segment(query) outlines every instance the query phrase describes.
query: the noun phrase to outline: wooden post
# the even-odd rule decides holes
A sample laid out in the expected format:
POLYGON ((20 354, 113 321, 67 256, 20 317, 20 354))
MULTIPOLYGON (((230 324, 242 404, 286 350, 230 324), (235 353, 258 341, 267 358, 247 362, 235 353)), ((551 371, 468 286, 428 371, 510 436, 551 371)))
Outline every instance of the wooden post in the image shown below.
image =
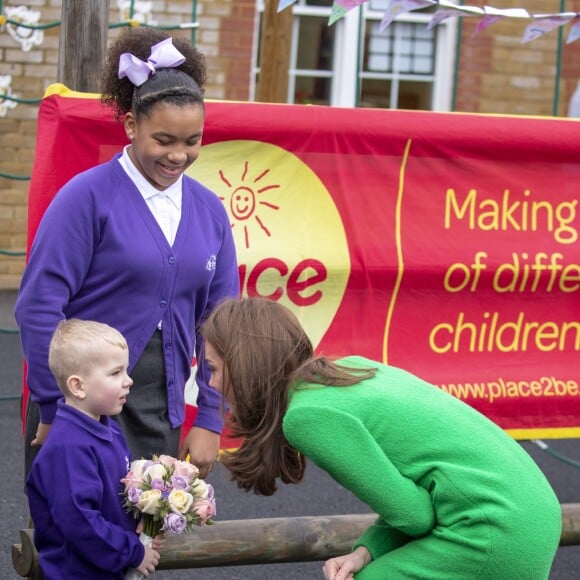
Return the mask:
POLYGON ((110 0, 62 0, 60 42, 58 63, 57 80, 73 90, 85 92, 100 92, 100 83, 107 45, 109 12, 110 0))
POLYGON ((266 0, 261 26, 260 61, 260 72, 256 89, 256 101, 261 102, 284 103, 288 102, 288 72, 290 60, 290 52, 292 32, 293 15, 291 7, 277 13, 278 0, 266 0))

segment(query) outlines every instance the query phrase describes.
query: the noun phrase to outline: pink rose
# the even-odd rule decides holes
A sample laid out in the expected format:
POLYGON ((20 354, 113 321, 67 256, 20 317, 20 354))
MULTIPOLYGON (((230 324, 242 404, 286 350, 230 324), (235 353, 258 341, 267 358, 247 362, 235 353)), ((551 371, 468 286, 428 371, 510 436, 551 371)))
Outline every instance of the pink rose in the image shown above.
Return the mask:
POLYGON ((200 518, 199 525, 204 525, 214 514, 214 509, 211 501, 207 499, 203 499, 201 500, 196 500, 193 504, 193 510, 200 518))
POLYGON ((174 466, 177 461, 178 460, 173 457, 168 455, 161 455, 156 459, 163 465, 170 467, 174 466))
POLYGON ((125 477, 121 479, 121 483, 125 484, 125 491, 126 491, 132 488, 140 487, 142 483, 142 478, 136 473, 130 470, 125 477))
POLYGON ((173 474, 179 476, 187 477, 190 482, 199 475, 199 469, 194 465, 188 462, 177 460, 174 465, 174 470, 173 474))

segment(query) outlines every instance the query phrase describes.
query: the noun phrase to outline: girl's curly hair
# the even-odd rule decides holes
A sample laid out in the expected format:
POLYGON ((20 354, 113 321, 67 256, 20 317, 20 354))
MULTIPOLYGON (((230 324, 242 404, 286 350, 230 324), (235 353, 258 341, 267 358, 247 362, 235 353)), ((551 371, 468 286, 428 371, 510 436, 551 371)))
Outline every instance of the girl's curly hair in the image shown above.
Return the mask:
POLYGON ((161 100, 180 106, 190 103, 203 104, 204 87, 207 76, 205 56, 200 52, 185 38, 173 37, 173 44, 186 59, 182 64, 174 68, 160 69, 150 76, 144 84, 137 88, 127 77, 118 79, 119 62, 121 54, 128 52, 144 61, 149 58, 152 46, 171 36, 165 32, 147 27, 132 27, 123 31, 108 51, 101 80, 101 100, 104 105, 111 106, 115 111, 118 120, 131 110, 136 115, 147 115, 154 104, 161 100))

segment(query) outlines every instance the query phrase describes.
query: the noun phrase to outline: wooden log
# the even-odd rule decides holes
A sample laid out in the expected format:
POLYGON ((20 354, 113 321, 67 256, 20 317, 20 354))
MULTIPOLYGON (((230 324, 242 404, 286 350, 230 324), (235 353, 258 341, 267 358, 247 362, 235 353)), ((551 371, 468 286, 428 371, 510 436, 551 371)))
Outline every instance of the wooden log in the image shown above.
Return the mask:
POLYGON ((38 555, 34 543, 32 529, 20 530, 21 544, 14 544, 11 551, 13 566, 17 574, 23 577, 35 578, 38 567, 38 555))
POLYGON ((562 523, 562 533, 560 543, 560 545, 580 545, 580 503, 561 504, 563 522, 562 523))
POLYGON ((218 522, 212 526, 194 529, 192 533, 172 537, 167 539, 162 549, 159 569, 196 568, 218 566, 319 561, 349 552, 355 539, 377 518, 373 513, 348 515, 258 519, 218 522))
MULTIPOLYGON (((190 533, 167 538, 160 552, 161 557, 158 569, 185 569, 260 564, 320 561, 348 552, 356 539, 377 517, 373 514, 350 514, 352 515, 308 516, 289 518, 276 518, 218 521, 215 525, 196 528, 190 533)), ((14 569, 20 576, 33 578, 38 565, 38 556, 34 546, 32 530, 20 530, 21 544, 12 545, 12 557, 14 569)), ((580 502, 561 505, 563 526, 560 545, 580 545, 580 502)))

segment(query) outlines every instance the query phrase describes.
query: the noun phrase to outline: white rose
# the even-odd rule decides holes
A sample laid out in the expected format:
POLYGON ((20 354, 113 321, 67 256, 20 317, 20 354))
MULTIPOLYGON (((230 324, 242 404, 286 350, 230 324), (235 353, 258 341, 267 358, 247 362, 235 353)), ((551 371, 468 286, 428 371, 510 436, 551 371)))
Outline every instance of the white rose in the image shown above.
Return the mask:
POLYGON ((164 465, 158 464, 157 463, 152 465, 145 469, 143 476, 145 478, 149 476, 151 477, 151 480, 159 479, 163 479, 166 474, 166 469, 164 465))
POLYGON ((168 496, 167 500, 172 510, 176 511, 183 514, 187 513, 190 509, 193 503, 193 496, 189 493, 183 490, 177 489, 173 489, 168 496))
POLYGON ((207 483, 203 479, 199 479, 191 485, 191 490, 195 497, 199 499, 206 499, 207 497, 209 488, 207 483))
POLYGON ((137 506, 140 511, 147 514, 154 515, 156 514, 161 504, 161 491, 156 489, 150 489, 152 490, 147 490, 142 493, 137 503, 137 506))
POLYGON ((134 460, 131 464, 130 471, 134 473, 137 476, 141 476, 143 472, 144 466, 144 465, 150 461, 144 459, 140 459, 138 460, 134 460))

